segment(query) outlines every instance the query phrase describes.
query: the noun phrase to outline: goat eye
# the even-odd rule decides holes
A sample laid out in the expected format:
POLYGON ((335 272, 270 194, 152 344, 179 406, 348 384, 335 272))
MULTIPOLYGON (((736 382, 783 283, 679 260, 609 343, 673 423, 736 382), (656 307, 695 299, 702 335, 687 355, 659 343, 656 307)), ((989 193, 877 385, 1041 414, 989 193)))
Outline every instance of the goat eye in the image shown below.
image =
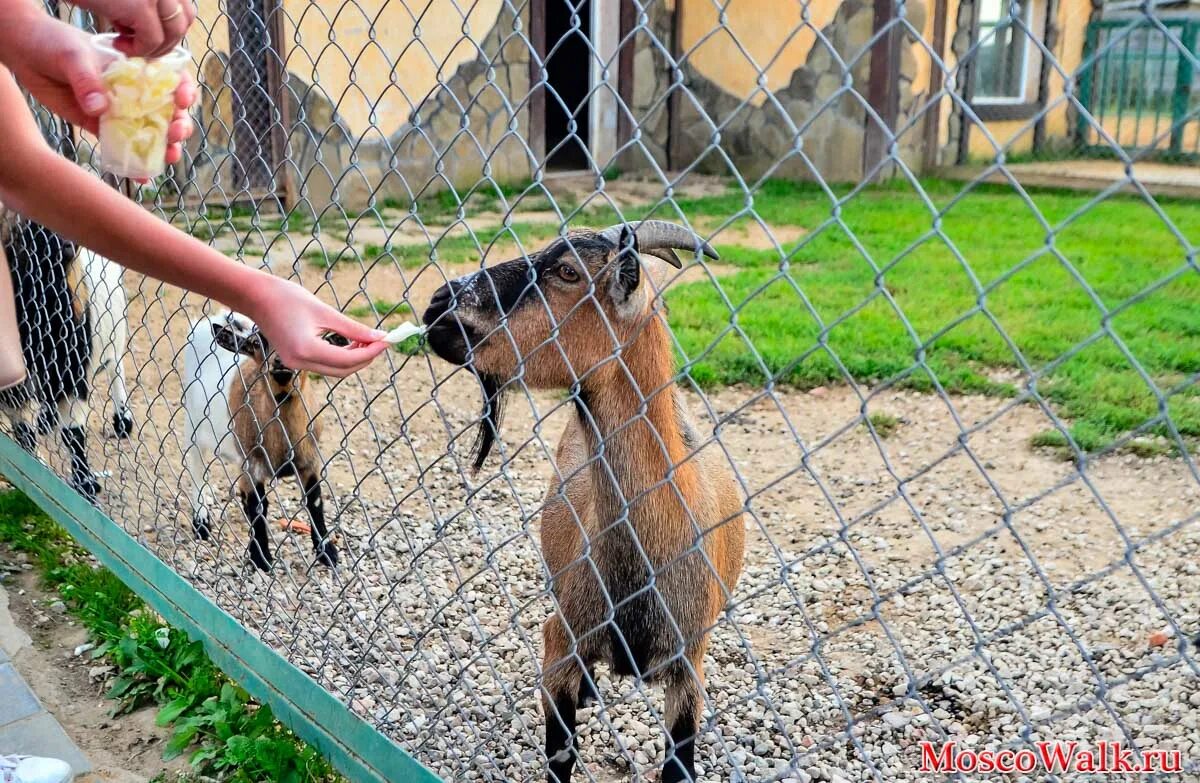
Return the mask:
POLYGON ((579 274, 572 265, 564 263, 559 265, 557 272, 561 279, 567 282, 576 282, 579 278, 579 274))

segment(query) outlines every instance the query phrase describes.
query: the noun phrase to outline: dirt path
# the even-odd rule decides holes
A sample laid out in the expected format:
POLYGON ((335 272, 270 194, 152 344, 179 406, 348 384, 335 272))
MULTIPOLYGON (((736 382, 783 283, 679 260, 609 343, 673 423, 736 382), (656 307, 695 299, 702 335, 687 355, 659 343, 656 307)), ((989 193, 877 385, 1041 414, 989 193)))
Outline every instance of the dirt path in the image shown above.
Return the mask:
MULTIPOLYGON (((93 772, 76 778, 76 783, 143 783, 163 771, 182 768, 182 761, 167 763, 162 760, 163 744, 170 734, 154 724, 156 709, 149 708, 116 718, 111 715, 115 702, 103 698, 106 687, 103 662, 93 660, 88 653, 76 656, 74 650, 88 641, 87 632, 64 613, 51 609, 59 597, 42 589, 32 571, 20 571, 4 583, 10 610, 18 626, 33 640, 14 657, 14 665, 48 710, 93 764, 93 772)), ((23 562, 21 554, 0 549, 0 557, 9 562, 23 562)))

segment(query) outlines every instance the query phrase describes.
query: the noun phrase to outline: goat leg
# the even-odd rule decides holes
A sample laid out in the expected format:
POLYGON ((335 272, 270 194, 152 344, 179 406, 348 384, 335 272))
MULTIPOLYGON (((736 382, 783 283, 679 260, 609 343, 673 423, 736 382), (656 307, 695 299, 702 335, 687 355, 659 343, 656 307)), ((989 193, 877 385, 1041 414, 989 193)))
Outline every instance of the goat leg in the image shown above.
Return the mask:
POLYGON ((251 526, 251 541, 249 547, 249 556, 255 567, 264 572, 271 570, 273 560, 270 550, 266 515, 268 503, 263 482, 245 482, 241 492, 244 512, 251 526))
POLYGON ((302 481, 305 495, 305 504, 312 523, 310 533, 318 562, 331 567, 336 565, 338 561, 338 553, 335 545, 329 538, 323 508, 323 503, 319 475, 314 474, 303 477, 302 481))
POLYGON ((544 675, 542 701, 546 723, 545 740, 545 753, 548 763, 547 783, 569 783, 577 757, 577 703, 583 671, 578 663, 569 655, 567 638, 559 617, 555 614, 543 626, 543 671, 544 675))
POLYGON ((128 395, 125 383, 125 374, 118 356, 111 380, 110 394, 113 405, 112 422, 114 438, 125 439, 131 435, 134 425, 133 417, 128 406, 128 395))
POLYGON ((577 708, 585 708, 591 706, 597 702, 599 697, 596 688, 596 680, 594 667, 590 666, 587 669, 586 675, 581 678, 577 703, 577 708))
POLYGON ((192 524, 194 536, 201 540, 208 540, 211 534, 211 526, 209 513, 210 491, 205 473, 205 467, 202 457, 200 447, 196 445, 197 433, 192 432, 192 441, 188 447, 185 457, 185 463, 192 485, 192 524))
POLYGON ((666 687, 666 716, 670 740, 667 747, 667 757, 660 783, 687 783, 696 780, 695 759, 695 742, 699 729, 703 700, 703 654, 699 653, 690 657, 691 667, 679 663, 674 667, 675 675, 666 687))
POLYGON ((86 437, 83 427, 71 425, 62 429, 61 434, 62 440, 70 455, 71 470, 70 485, 90 502, 95 502, 100 490, 99 482, 91 470, 86 451, 86 437))

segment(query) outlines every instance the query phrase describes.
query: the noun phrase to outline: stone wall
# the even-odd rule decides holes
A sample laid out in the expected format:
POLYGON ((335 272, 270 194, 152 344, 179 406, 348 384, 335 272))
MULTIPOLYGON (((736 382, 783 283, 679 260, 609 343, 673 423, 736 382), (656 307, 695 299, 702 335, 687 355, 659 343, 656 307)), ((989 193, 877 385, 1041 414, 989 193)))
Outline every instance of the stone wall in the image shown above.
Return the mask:
MULTIPOLYGON (((729 94, 684 60, 674 148, 669 149, 672 71, 668 55, 674 22, 671 4, 655 1, 644 6, 649 23, 635 35, 633 113, 635 146, 623 153, 617 165, 626 172, 672 167, 728 175, 731 162, 744 177, 774 176, 844 182, 862 179, 867 86, 871 53, 865 50, 874 30, 872 0, 844 0, 784 87, 754 99, 729 94)), ((502 182, 528 178, 538 166, 527 143, 530 51, 525 35, 529 25, 505 3, 481 44, 479 56, 463 64, 419 102, 400 128, 387 129, 373 124, 357 136, 338 115, 336 100, 320 86, 288 73, 289 118, 286 163, 298 187, 301 200, 319 212, 332 203, 359 210, 372 199, 395 198, 403 202, 424 191, 467 187, 488 176, 502 182)), ((200 71, 207 88, 199 114, 201 130, 193 140, 190 169, 180 175, 194 193, 215 202, 237 199, 229 148, 232 109, 224 56, 210 53, 200 71)), ((911 40, 900 40, 900 128, 923 102, 925 86, 913 84, 918 70, 911 40)), ((900 137, 900 155, 916 168, 922 156, 919 121, 900 137)), ((925 27, 925 0, 908 0, 905 13, 917 31, 925 27)))
MULTIPOLYGON (((529 177, 535 163, 525 141, 529 115, 524 109, 529 89, 530 50, 519 32, 526 26, 505 3, 480 46, 480 56, 460 66, 423 99, 400 128, 390 129, 373 126, 356 136, 339 117, 334 97, 290 72, 287 81, 290 121, 287 131, 287 153, 283 165, 291 170, 303 209, 323 210, 333 202, 350 211, 365 207, 371 199, 395 198, 403 202, 427 190, 442 190, 449 182, 457 188, 469 187, 488 175, 501 183, 529 177)), ((201 67, 200 79, 205 87, 197 114, 199 130, 191 142, 191 163, 181 164, 177 180, 187 183, 188 193, 213 201, 233 201, 240 197, 234 183, 230 135, 233 113, 225 56, 211 52, 201 67)))
MULTIPOLYGON (((870 0, 845 0, 814 43, 803 66, 795 70, 788 85, 755 106, 746 96, 731 96, 684 61, 682 72, 687 92, 679 100, 679 136, 670 154, 674 169, 694 167, 706 173, 729 174, 730 161, 744 177, 774 176, 833 181, 857 181, 863 177, 863 143, 867 118, 866 101, 870 53, 864 51, 873 33, 873 7, 870 0)), ((672 15, 662 2, 650 9, 650 33, 638 33, 632 116, 641 124, 638 148, 623 156, 620 167, 631 170, 667 165, 669 124, 667 91, 672 87, 673 71, 665 53, 672 38, 672 15)), ((914 85, 918 65, 909 39, 901 45, 900 108, 898 127, 903 127, 924 98, 923 86, 914 85)), ((913 166, 921 159, 920 130, 912 128, 900 138, 900 155, 913 166)), ((924 28, 925 5, 921 0, 907 2, 906 15, 917 30, 924 28)))

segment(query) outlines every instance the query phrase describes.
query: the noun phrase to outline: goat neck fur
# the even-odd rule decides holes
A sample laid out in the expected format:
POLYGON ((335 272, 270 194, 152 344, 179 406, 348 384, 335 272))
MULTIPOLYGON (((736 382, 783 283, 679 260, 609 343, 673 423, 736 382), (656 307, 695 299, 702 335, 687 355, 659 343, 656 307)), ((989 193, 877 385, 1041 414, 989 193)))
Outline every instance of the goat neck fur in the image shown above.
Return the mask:
POLYGON ((240 380, 235 376, 229 393, 232 428, 247 464, 246 469, 249 478, 257 483, 265 483, 274 478, 296 475, 296 466, 321 465, 317 448, 321 432, 320 419, 313 416, 318 409, 318 402, 312 394, 307 374, 301 371, 290 372, 290 378, 281 383, 277 378, 278 371, 269 367, 268 362, 256 357, 246 357, 240 364, 240 380))
POLYGON ((669 338, 661 316, 652 315, 622 353, 622 362, 605 366, 584 380, 577 395, 576 411, 559 444, 556 458, 557 474, 548 490, 541 541, 565 620, 577 637, 604 625, 608 598, 616 604, 638 594, 616 610, 616 624, 624 639, 603 640, 616 649, 602 650, 621 674, 645 673, 684 650, 693 653, 702 648, 740 573, 744 537, 741 494, 718 450, 695 451, 699 444, 691 418, 675 385, 669 338), (603 581, 603 592, 583 559, 585 535, 603 581), (654 571, 657 590, 644 591, 654 571))

